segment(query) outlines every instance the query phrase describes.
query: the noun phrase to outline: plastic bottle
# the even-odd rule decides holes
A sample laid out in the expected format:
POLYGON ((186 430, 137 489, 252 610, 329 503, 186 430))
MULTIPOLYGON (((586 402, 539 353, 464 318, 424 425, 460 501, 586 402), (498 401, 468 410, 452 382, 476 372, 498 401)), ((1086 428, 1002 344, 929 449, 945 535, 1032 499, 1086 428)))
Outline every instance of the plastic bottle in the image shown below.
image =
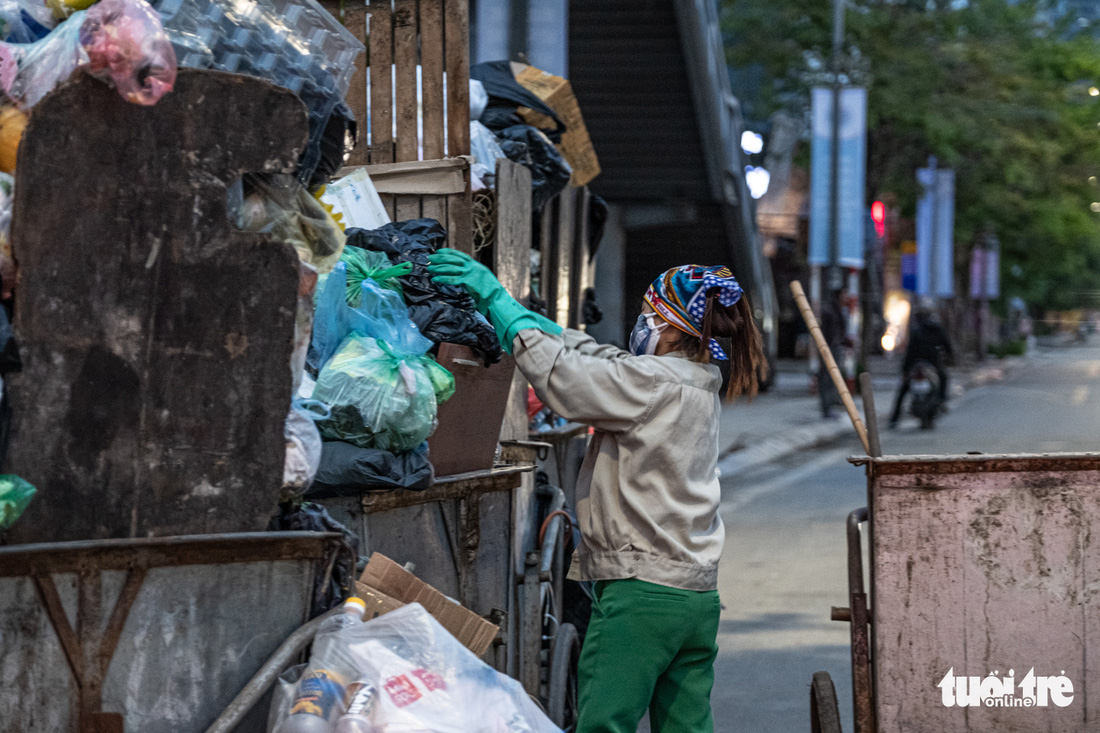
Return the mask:
POLYGON ((344 603, 343 612, 325 621, 320 627, 314 641, 310 664, 299 681, 295 697, 288 716, 277 728, 276 733, 333 733, 336 719, 344 710, 345 686, 354 673, 354 668, 348 662, 336 633, 363 623, 365 604, 360 598, 352 597, 344 603))
POLYGON ((376 690, 373 685, 361 680, 348 686, 346 698, 346 711, 337 721, 334 733, 371 733, 375 730, 370 721, 369 714, 375 703, 376 690))

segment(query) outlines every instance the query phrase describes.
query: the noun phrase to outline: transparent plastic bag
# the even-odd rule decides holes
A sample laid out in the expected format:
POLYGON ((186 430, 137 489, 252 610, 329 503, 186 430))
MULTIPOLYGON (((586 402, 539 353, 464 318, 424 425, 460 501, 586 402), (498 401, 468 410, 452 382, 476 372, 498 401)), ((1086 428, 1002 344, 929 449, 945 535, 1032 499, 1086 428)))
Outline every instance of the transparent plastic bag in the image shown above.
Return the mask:
POLYGON ((408 308, 401 294, 382 287, 369 277, 360 283, 359 305, 355 310, 360 318, 353 322, 353 327, 361 328, 361 332, 386 343, 396 352, 402 355, 418 356, 427 352, 434 344, 422 335, 409 316, 408 308), (362 326, 356 323, 361 319, 362 326))
POLYGON ((298 683, 308 664, 302 663, 289 668, 278 677, 274 685, 267 725, 267 733, 273 733, 282 720, 286 718, 293 703, 298 683))
POLYGON ((284 436, 286 443, 286 454, 284 466, 283 489, 282 501, 301 496, 312 484, 320 465, 323 446, 320 433, 316 425, 316 421, 329 418, 331 412, 326 405, 315 400, 295 400, 284 424, 284 436))
POLYGON ((338 262, 330 273, 319 278, 314 301, 314 308, 312 336, 307 359, 307 366, 316 374, 330 360, 351 330, 350 323, 351 310, 346 304, 346 263, 338 262))
POLYGON ((489 667, 453 637, 419 603, 411 603, 337 635, 346 644, 360 680, 374 687, 377 694, 368 714, 375 731, 429 731, 436 733, 561 733, 559 729, 535 705, 518 682, 489 667))
POLYGON ((327 126, 348 91, 357 58, 365 50, 363 44, 341 22, 314 0, 250 0, 246 4, 235 0, 153 0, 154 7, 160 12, 182 67, 215 69, 263 78, 289 90, 300 98, 308 110, 310 138, 299 162, 298 179, 307 184, 322 160, 321 144, 327 126))
POLYGON ((309 719, 314 716, 331 725, 344 709, 345 688, 357 678, 356 663, 349 650, 346 639, 347 629, 331 631, 333 617, 324 622, 331 630, 321 629, 313 642, 309 661, 295 681, 288 705, 281 699, 273 699, 268 722, 270 732, 278 733, 297 727, 292 724, 284 725, 291 716, 309 719))
POLYGON ((36 492, 35 487, 20 477, 13 475, 0 475, 0 531, 10 528, 26 509, 36 492))
POLYGON ((484 183, 491 188, 495 185, 496 160, 507 157, 503 151, 494 134, 485 126, 475 120, 470 123, 471 145, 471 153, 475 160, 475 170, 484 183))
POLYGON ((46 4, 32 0, 0 0, 0 35, 3 41, 15 43, 32 43, 46 36, 58 22, 46 4))
POLYGON ((294 333, 294 344, 290 364, 292 379, 292 395, 296 394, 300 388, 308 356, 313 324, 313 299, 318 280, 318 274, 314 267, 304 262, 299 261, 299 281, 294 333))
POLYGON ((80 30, 87 11, 79 11, 40 41, 28 44, 0 43, 0 85, 5 93, 23 110, 31 108, 58 85, 69 79, 77 68, 88 63, 88 56, 80 42, 80 30))
POLYGON ((302 261, 311 265, 321 274, 329 273, 340 259, 345 246, 345 236, 337 223, 325 209, 293 176, 282 174, 247 174, 241 179, 239 199, 229 206, 236 226, 243 231, 269 233, 275 238, 289 243, 294 247, 302 261))
POLYGON ((323 437, 345 441, 363 448, 379 448, 396 453, 412 450, 429 437, 435 426, 437 405, 434 386, 427 371, 416 356, 398 354, 384 342, 353 332, 320 372, 313 396, 331 407, 332 417, 317 424, 323 437))
POLYGON ((77 68, 85 67, 96 77, 114 84, 121 96, 129 102, 142 105, 153 105, 173 87, 176 73, 175 53, 155 11, 143 0, 101 0, 89 10, 77 12, 42 39, 33 43, 0 43, 0 87, 23 110, 29 109, 61 83, 69 79, 77 68))
POLYGON ((88 58, 88 70, 93 76, 113 83, 121 96, 129 102, 141 105, 152 105, 173 88, 176 75, 176 56, 168 36, 162 27, 159 15, 143 0, 99 0, 88 11, 80 30, 80 40, 88 58))

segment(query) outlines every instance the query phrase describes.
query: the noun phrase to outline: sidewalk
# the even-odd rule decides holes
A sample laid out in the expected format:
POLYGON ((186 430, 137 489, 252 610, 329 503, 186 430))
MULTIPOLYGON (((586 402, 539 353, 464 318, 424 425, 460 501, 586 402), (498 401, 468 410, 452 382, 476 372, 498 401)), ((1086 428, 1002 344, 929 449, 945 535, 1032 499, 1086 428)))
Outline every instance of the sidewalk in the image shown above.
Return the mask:
MULTIPOLYGON (((807 371, 807 361, 780 361, 774 385, 769 392, 759 395, 752 403, 738 402, 724 408, 720 426, 719 469, 724 476, 739 473, 782 459, 798 452, 820 447, 843 440, 856 440, 856 433, 843 407, 836 409, 836 420, 822 420, 818 397, 809 393, 811 378, 807 371)), ((953 397, 981 385, 1001 381, 1010 372, 1028 361, 1028 356, 961 365, 950 369, 950 386, 953 397)), ((868 365, 873 377, 875 404, 881 430, 885 429, 900 378, 898 361, 875 356, 868 365)), ((852 394, 860 414, 864 418, 862 400, 858 394, 852 394)))

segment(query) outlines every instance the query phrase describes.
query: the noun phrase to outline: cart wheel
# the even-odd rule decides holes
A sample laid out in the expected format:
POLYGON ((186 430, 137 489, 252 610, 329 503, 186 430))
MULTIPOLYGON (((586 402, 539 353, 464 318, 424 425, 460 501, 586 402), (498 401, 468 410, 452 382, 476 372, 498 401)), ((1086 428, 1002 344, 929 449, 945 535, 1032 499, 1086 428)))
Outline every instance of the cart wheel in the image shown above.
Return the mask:
POLYGON ((547 714, 556 725, 568 733, 576 726, 579 704, 577 681, 577 669, 580 653, 580 641, 575 627, 569 623, 563 623, 559 628, 553 644, 550 657, 547 714))
POLYGON ((811 686, 810 699, 811 733, 842 733, 839 710, 834 686, 829 674, 823 671, 814 673, 811 686))

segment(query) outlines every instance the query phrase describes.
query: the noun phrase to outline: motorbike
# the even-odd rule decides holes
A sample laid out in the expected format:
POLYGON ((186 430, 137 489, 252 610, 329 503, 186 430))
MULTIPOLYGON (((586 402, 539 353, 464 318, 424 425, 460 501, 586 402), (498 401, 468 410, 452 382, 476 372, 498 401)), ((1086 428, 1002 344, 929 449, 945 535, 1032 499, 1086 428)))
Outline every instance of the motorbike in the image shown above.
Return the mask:
POLYGON ((909 370, 909 381, 911 397, 910 408, 912 415, 919 420, 921 429, 933 429, 935 419, 941 410, 940 387, 940 381, 938 372, 930 363, 923 361, 918 361, 909 370))

